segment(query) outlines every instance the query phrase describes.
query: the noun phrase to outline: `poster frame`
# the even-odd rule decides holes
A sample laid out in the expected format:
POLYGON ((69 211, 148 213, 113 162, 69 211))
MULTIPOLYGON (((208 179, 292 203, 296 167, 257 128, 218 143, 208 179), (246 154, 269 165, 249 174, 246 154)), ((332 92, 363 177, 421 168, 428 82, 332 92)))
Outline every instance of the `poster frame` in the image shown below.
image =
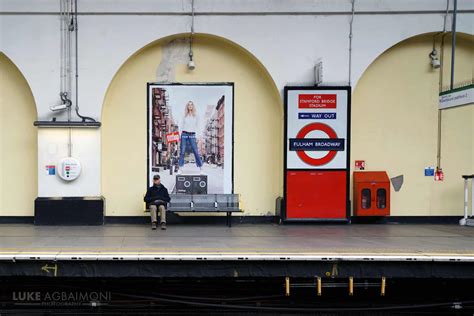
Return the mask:
POLYGON ((147 106, 146 109, 147 113, 146 118, 147 140, 146 153, 147 160, 146 161, 146 189, 150 188, 150 154, 149 150, 150 146, 150 130, 149 126, 150 118, 150 86, 158 85, 163 86, 230 86, 232 90, 232 129, 231 142, 232 146, 231 155, 231 193, 234 194, 234 145, 235 111, 235 87, 234 82, 217 82, 195 83, 191 83, 173 82, 169 83, 153 82, 147 82, 146 101, 147 106))

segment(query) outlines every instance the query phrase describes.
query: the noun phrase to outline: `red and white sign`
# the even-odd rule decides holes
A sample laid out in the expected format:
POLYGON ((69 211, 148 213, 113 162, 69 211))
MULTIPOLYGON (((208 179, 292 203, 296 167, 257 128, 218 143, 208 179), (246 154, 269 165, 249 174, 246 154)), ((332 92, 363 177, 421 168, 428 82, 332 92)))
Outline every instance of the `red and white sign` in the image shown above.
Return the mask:
POLYGON ((358 170, 365 170, 365 160, 355 160, 355 169, 358 170))
POLYGON ((172 143, 180 141, 179 140, 179 132, 170 132, 172 133, 167 133, 166 135, 166 139, 168 143, 172 143))
POLYGON ((348 183, 350 170, 349 161, 349 151, 350 147, 349 136, 350 124, 349 120, 351 87, 285 87, 285 149, 284 204, 283 220, 287 221, 298 220, 336 220, 347 221, 350 211, 348 183))
POLYGON ((437 168, 435 172, 435 176, 434 177, 435 181, 444 181, 444 173, 442 169, 441 168, 437 168))
POLYGON ((299 94, 298 99, 298 108, 303 109, 335 109, 337 105, 337 94, 299 94))
POLYGON ((348 113, 349 93, 348 89, 334 89, 321 87, 313 89, 288 89, 286 95, 286 128, 287 132, 286 165, 286 169, 324 169, 328 170, 337 169, 339 170, 348 168, 347 153, 349 149, 349 144, 347 143, 348 133, 348 113), (306 150, 294 150, 295 139, 322 139, 343 141, 345 145, 343 149, 337 150, 333 149, 323 150, 316 150, 313 148, 306 150))
MULTIPOLYGON (((303 138, 308 134, 313 131, 321 131, 327 135, 329 139, 333 138, 337 138, 336 132, 329 126, 325 124, 317 122, 319 123, 312 123, 302 128, 299 132, 296 137, 300 139, 303 138)), ((312 166, 321 166, 326 164, 330 162, 336 155, 338 151, 328 151, 323 157, 319 158, 314 158, 309 155, 304 151, 298 151, 297 154, 300 159, 306 163, 312 166)))

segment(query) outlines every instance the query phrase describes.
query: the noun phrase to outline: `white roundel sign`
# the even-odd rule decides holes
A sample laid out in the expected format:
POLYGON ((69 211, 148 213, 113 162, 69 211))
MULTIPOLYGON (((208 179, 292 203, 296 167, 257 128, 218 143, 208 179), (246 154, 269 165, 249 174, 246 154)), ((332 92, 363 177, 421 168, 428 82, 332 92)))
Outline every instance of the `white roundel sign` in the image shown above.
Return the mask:
POLYGON ((76 159, 71 157, 67 157, 62 159, 59 163, 58 170, 59 168, 58 173, 59 177, 66 181, 72 181, 78 178, 81 172, 81 166, 80 161, 76 159))

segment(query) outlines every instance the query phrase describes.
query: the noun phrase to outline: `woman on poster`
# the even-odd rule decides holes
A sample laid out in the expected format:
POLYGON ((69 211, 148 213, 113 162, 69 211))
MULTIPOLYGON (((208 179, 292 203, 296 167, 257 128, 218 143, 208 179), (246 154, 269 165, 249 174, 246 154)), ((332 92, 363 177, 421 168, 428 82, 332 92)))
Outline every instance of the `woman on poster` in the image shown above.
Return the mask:
POLYGON ((198 149, 196 139, 196 135, 198 131, 198 125, 199 123, 196 108, 193 102, 189 101, 185 107, 185 113, 180 126, 181 131, 180 146, 179 163, 179 167, 178 174, 182 174, 182 168, 184 165, 184 157, 189 144, 189 148, 190 146, 194 155, 196 165, 199 169, 202 174, 202 161, 198 149))

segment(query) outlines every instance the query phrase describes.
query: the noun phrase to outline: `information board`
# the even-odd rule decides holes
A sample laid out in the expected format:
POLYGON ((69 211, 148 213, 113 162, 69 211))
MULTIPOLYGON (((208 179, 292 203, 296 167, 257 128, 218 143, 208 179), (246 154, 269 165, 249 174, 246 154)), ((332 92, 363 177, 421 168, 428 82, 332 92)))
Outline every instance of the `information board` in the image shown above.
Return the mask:
POLYGON ((326 90, 321 89, 315 90, 287 90, 287 142, 286 146, 287 164, 286 169, 339 169, 348 167, 347 154, 348 118, 348 90, 326 90))
POLYGON ((285 87, 285 143, 284 162, 285 166, 284 181, 284 205, 283 220, 340 220, 347 221, 350 214, 349 191, 350 118, 350 87, 285 87))
POLYGON ((445 109, 465 105, 474 104, 474 83, 466 86, 446 91, 439 94, 439 109, 445 109))

